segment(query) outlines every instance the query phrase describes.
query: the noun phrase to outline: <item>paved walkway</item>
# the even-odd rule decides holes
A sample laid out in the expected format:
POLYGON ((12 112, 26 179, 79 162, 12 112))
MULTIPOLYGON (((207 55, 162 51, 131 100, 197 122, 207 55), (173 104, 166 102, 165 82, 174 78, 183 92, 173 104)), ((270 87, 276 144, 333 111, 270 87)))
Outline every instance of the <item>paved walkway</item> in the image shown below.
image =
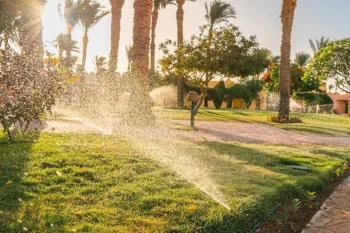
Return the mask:
POLYGON ((326 201, 319 210, 314 216, 310 222, 302 232, 303 233, 350 233, 350 177, 345 179, 341 185, 337 187, 333 194, 326 201))

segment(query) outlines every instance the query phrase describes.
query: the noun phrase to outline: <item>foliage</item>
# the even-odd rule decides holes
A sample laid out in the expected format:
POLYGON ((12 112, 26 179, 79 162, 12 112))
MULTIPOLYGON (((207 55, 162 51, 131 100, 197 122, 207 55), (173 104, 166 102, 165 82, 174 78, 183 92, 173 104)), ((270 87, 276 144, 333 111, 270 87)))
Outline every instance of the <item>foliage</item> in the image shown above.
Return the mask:
POLYGON ((306 92, 295 92, 292 97, 298 100, 302 100, 306 102, 308 106, 318 105, 316 104, 320 105, 333 104, 333 100, 325 93, 306 92))
MULTIPOLYGON (((305 73, 304 69, 299 67, 297 64, 291 64, 291 68, 290 91, 291 95, 295 92, 301 92, 316 91, 320 91, 319 88, 322 82, 318 79, 312 78, 316 76, 312 76, 308 73, 305 73)), ((279 81, 279 64, 273 64, 270 69, 269 72, 265 73, 262 79, 266 90, 272 92, 274 92, 278 91, 279 81)))
POLYGON ((226 88, 224 83, 225 82, 221 81, 216 85, 216 88, 220 89, 226 96, 227 94, 226 100, 227 104, 227 108, 232 108, 232 101, 235 99, 242 99, 244 102, 246 106, 246 108, 249 108, 255 98, 254 94, 251 92, 249 90, 245 85, 239 84, 235 84, 232 86, 228 88, 226 88))
POLYGON ((99 3, 95 0, 83 0, 83 1, 88 3, 83 3, 83 5, 81 11, 79 15, 79 20, 81 24, 83 27, 84 31, 86 31, 90 29, 96 25, 100 20, 108 14, 110 13, 109 11, 105 10, 105 7, 104 7, 99 3))
POLYGON ((268 121, 276 123, 302 123, 303 121, 298 117, 291 117, 288 119, 282 119, 275 115, 271 115, 268 119, 268 121))
POLYGON ((252 78, 254 79, 245 80, 243 83, 250 92, 255 96, 260 92, 263 90, 263 82, 260 80, 256 79, 252 78))
POLYGON ((236 13, 234 8, 228 3, 224 2, 220 0, 214 0, 214 2, 211 2, 209 7, 206 1, 205 5, 206 13, 205 17, 211 30, 212 30, 215 25, 226 22, 228 23, 228 19, 232 18, 236 18, 236 13))
POLYGON ((308 54, 304 52, 299 52, 295 54, 294 64, 295 64, 300 68, 305 68, 307 65, 311 57, 310 54, 308 54))
POLYGON ((316 53, 324 47, 326 47, 329 42, 330 39, 328 38, 324 38, 326 37, 322 36, 319 41, 317 38, 315 42, 311 39, 309 39, 309 42, 312 49, 314 53, 316 53))
POLYGON ((268 51, 263 49, 259 49, 256 39, 253 35, 247 39, 241 34, 236 26, 232 25, 228 25, 217 29, 213 29, 213 36, 211 41, 208 56, 209 35, 207 31, 207 26, 202 26, 200 34, 197 36, 193 35, 190 40, 186 42, 180 47, 171 52, 171 47, 177 44, 169 40, 161 44, 160 49, 162 49, 164 56, 160 61, 163 73, 180 72, 176 75, 181 75, 191 79, 199 80, 204 87, 214 76, 213 75, 225 77, 230 76, 235 76, 246 77, 250 75, 255 75, 261 73, 267 66, 269 61, 267 60, 268 51), (182 54, 183 61, 179 62, 177 58, 177 54, 182 54))
MULTIPOLYGON (((223 91, 217 88, 206 88, 207 94, 207 100, 212 100, 216 109, 220 109, 224 99, 224 95, 223 91)), ((184 90, 187 92, 194 91, 198 93, 199 95, 203 94, 201 92, 201 88, 196 86, 190 86, 186 83, 184 83, 184 90)))
POLYGON ((335 80, 337 88, 347 93, 350 93, 350 38, 345 38, 345 39, 333 41, 328 43, 326 47, 324 47, 314 55, 310 62, 308 66, 308 75, 316 77, 320 80, 325 80, 329 78, 335 80))
POLYGON ((106 66, 108 65, 106 57, 102 56, 96 56, 98 55, 94 56, 93 65, 94 63, 96 75, 99 77, 100 76, 102 76, 106 74, 108 70, 106 66))
POLYGON ((0 99, 0 122, 3 127, 5 132, 7 132, 11 142, 10 127, 17 122, 27 128, 33 120, 40 120, 44 115, 46 111, 50 111, 52 106, 55 102, 55 98, 63 89, 63 79, 57 67, 58 59, 49 57, 46 61, 45 70, 41 72, 38 64, 31 59, 12 53, 6 53, 2 52, 0 58, 0 82, 1 86, 0 99))

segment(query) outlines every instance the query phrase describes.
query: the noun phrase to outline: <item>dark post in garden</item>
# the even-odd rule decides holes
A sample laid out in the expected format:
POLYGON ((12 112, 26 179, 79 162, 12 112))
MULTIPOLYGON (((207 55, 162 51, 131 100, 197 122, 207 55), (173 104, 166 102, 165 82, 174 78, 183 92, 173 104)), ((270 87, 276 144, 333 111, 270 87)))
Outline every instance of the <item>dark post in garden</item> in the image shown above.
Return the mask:
POLYGON ((194 127, 194 121, 195 111, 196 103, 199 102, 200 98, 200 97, 197 92, 191 91, 190 91, 186 98, 187 103, 188 102, 191 102, 191 127, 194 127))

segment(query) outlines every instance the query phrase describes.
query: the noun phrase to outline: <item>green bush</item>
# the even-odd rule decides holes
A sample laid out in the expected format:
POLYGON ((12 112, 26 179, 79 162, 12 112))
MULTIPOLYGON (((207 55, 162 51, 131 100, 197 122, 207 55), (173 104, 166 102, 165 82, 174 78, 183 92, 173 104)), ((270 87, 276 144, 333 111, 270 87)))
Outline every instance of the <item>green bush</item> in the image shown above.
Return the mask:
POLYGON ((247 108, 249 108, 252 103, 254 99, 254 95, 249 91, 245 85, 239 84, 235 84, 232 86, 228 88, 226 88, 224 82, 222 81, 220 81, 215 87, 221 90, 223 93, 227 95, 227 108, 232 108, 232 101, 235 99, 243 99, 247 108))
POLYGON ((308 106, 317 105, 317 104, 320 105, 333 104, 333 102, 331 98, 325 93, 304 92, 303 92, 296 92, 293 94, 293 98, 296 98, 294 99, 305 101, 308 106))
MULTIPOLYGON (((220 89, 216 88, 208 88, 207 91, 207 96, 208 100, 212 100, 214 104, 216 109, 220 109, 223 101, 224 99, 224 94, 220 89)), ((200 95, 201 93, 200 87, 192 86, 187 85, 189 84, 184 83, 184 90, 187 92, 194 91, 200 95)))

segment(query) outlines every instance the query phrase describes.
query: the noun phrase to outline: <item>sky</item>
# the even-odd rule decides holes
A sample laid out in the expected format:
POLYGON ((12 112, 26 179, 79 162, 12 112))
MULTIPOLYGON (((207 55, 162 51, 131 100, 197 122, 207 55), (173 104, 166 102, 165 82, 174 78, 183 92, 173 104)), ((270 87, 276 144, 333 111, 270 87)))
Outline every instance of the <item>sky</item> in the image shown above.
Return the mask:
MULTIPOLYGON (((341 39, 349 36, 348 22, 350 22, 350 15, 348 12, 350 8, 350 0, 298 0, 295 16, 292 35, 292 59, 298 51, 303 51, 312 54, 309 42, 309 39, 318 39, 322 36, 328 37, 332 39, 341 39)), ((271 50, 275 55, 279 55, 282 34, 281 27, 280 15, 282 0, 227 0, 235 9, 238 17, 230 22, 239 27, 245 36, 256 35, 261 47, 271 50)), ((87 56, 87 62, 86 71, 94 71, 94 66, 92 60, 95 55, 104 56, 108 57, 110 48, 110 31, 111 15, 109 14, 100 21, 89 33, 89 42, 87 56)), ((57 9, 58 4, 63 4, 64 0, 48 0, 43 15, 43 35, 47 50, 51 52, 56 52, 55 48, 47 42, 53 41, 59 33, 64 33, 65 29, 64 20, 59 17, 57 9)), ((133 0, 125 0, 122 14, 118 69, 119 72, 125 72, 127 68, 127 62, 125 50, 125 46, 132 44, 133 14, 133 0)), ((212 0, 198 0, 194 2, 187 1, 184 6, 184 40, 189 39, 191 35, 199 33, 199 26, 205 24, 205 2, 209 2, 212 0)), ((166 9, 160 11, 156 34, 156 45, 163 43, 166 39, 177 40, 176 13, 176 6, 170 6, 166 9)), ((78 41, 81 49, 82 45, 83 30, 81 26, 77 26, 74 30, 72 36, 74 40, 78 41)), ((109 10, 110 6, 109 0, 97 0, 109 10)), ((156 51, 156 58, 160 59, 162 55, 160 51, 156 51)))

